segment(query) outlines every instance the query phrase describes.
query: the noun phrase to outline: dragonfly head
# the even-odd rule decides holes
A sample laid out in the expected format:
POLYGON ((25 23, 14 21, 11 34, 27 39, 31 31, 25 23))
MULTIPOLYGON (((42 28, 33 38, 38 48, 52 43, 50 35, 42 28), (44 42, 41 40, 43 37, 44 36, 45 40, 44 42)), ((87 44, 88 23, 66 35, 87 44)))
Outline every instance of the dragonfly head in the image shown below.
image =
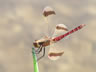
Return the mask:
POLYGON ((34 47, 39 48, 39 45, 36 39, 33 43, 34 47))

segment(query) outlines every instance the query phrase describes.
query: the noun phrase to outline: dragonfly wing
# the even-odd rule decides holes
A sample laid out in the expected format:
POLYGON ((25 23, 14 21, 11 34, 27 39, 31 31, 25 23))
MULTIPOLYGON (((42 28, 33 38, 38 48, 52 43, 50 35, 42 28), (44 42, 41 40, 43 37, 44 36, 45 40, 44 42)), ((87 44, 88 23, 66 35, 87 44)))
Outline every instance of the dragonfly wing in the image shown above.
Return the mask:
POLYGON ((60 43, 58 46, 58 43, 54 43, 53 45, 53 42, 50 46, 49 53, 48 54, 48 58, 52 60, 56 60, 65 53, 64 52, 64 51, 60 45, 60 43))
MULTIPOLYGON (((51 34, 49 33, 52 26, 53 25, 50 26, 51 17, 57 14, 55 13, 54 9, 49 6, 46 6, 43 10, 42 14, 47 27, 46 30, 48 31, 47 34, 47 35, 51 34)), ((45 32, 45 34, 46 34, 46 33, 45 32)))
POLYGON ((57 24, 55 28, 55 30, 52 36, 53 38, 56 37, 57 37, 68 32, 68 29, 66 25, 62 24, 57 24))
MULTIPOLYGON (((48 55, 48 58, 52 60, 56 60, 61 56, 64 54, 64 50, 62 44, 63 44, 63 40, 61 40, 58 42, 51 41, 50 43, 50 47, 48 55)), ((64 24, 58 24, 58 26, 57 24, 54 32, 52 40, 53 39, 55 38, 53 37, 56 37, 65 33, 69 30, 67 28, 64 24)))
POLYGON ((45 17, 46 17, 50 15, 55 15, 56 14, 54 10, 49 6, 46 6, 43 11, 44 18, 45 17))

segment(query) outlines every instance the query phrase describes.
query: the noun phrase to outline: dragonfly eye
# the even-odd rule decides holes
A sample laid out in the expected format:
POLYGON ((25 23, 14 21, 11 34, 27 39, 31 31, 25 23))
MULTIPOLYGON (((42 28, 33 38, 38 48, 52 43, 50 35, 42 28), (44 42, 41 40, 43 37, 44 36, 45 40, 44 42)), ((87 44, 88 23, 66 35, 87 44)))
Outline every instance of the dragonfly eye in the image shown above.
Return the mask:
POLYGON ((34 47, 38 47, 38 44, 35 42, 33 43, 34 47))

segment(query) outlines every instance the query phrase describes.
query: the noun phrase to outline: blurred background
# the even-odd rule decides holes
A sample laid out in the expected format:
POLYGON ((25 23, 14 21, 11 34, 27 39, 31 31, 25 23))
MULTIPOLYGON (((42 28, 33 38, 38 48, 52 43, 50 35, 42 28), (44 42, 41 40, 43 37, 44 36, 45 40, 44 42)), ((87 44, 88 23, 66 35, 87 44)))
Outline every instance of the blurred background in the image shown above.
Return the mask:
POLYGON ((40 72, 96 72, 96 23, 96 0, 0 0, 0 72, 33 72, 33 68, 32 49, 33 45, 32 44, 34 40, 39 39, 44 36, 44 34, 48 33, 47 28, 48 28, 42 16, 42 11, 44 7, 48 6, 52 7, 55 11, 56 12, 56 16, 53 16, 51 20, 50 18, 50 25, 49 23, 50 29, 50 31, 54 29, 55 25, 59 23, 64 23, 69 29, 70 30, 77 26, 81 24, 86 24, 86 26, 81 30, 71 35, 68 40, 64 41, 64 42, 62 45, 64 49, 65 53, 60 59, 56 61, 52 61, 47 57, 48 49, 49 48, 47 48, 45 57, 39 61, 39 68, 40 72))

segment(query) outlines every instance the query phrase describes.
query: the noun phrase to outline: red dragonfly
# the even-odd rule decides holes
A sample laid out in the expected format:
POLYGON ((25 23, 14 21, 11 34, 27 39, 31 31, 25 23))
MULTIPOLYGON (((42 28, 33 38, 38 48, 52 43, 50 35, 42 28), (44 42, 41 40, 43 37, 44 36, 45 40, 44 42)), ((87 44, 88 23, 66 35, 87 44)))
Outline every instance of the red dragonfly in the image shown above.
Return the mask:
MULTIPOLYGON (((68 30, 67 26, 66 26, 63 24, 57 24, 55 28, 55 29, 54 33, 52 37, 48 37, 48 36, 42 38, 38 40, 35 40, 33 43, 34 47, 37 48, 36 53, 39 54, 42 50, 43 48, 43 54, 40 58, 36 59, 39 60, 43 57, 44 57, 45 53, 45 47, 50 46, 49 52, 48 55, 49 59, 53 60, 57 60, 58 58, 64 54, 64 49, 63 51, 62 46, 61 48, 59 44, 61 43, 58 41, 62 41, 62 39, 75 32, 81 29, 86 25, 84 24, 82 24, 75 28, 69 31, 68 30)), ((45 7, 44 11, 43 12, 44 17, 47 18, 49 16, 54 14, 55 15, 56 14, 54 10, 53 9, 49 7, 45 7)), ((48 22, 46 18, 46 22, 47 21, 46 23, 48 22)))

